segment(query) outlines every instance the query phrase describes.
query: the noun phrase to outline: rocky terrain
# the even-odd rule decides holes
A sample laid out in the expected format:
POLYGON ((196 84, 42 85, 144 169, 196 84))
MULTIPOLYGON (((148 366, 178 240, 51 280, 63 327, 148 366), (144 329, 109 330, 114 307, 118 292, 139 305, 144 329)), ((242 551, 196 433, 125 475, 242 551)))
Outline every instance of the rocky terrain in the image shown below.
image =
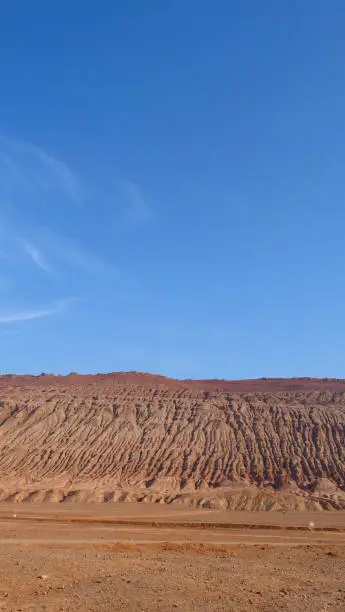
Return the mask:
POLYGON ((129 501, 176 503, 211 508, 269 510, 300 509, 345 509, 345 381, 330 379, 265 379, 250 381, 179 381, 147 374, 120 373, 94 376, 0 376, 0 500, 33 502, 96 501, 102 502, 129 501))

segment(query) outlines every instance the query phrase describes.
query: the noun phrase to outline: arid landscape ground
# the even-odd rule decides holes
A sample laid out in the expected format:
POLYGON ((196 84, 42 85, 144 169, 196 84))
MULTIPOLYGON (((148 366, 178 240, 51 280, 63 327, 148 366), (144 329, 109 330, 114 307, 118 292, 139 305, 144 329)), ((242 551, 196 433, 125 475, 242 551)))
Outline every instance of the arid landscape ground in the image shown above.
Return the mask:
POLYGON ((0 387, 0 609, 11 611, 157 610, 301 610, 306 611, 345 610, 345 398, 345 381, 302 379, 246 381, 177 381, 154 376, 131 373, 94 376, 40 377, 2 376, 0 387))
POLYGON ((345 513, 261 513, 195 510, 169 506, 130 504, 45 505, 2 504, 0 508, 0 609, 11 611, 45 610, 54 611, 138 611, 182 610, 227 611, 264 610, 316 611, 345 610, 345 513), (316 526, 312 529, 308 528, 312 521, 316 526))

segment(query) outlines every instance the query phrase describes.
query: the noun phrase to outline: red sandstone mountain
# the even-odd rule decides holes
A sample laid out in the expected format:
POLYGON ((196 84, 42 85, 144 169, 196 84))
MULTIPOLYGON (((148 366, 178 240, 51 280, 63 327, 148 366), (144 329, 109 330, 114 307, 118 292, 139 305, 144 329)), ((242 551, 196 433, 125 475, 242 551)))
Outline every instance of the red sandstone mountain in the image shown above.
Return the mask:
POLYGON ((180 381, 158 376, 132 372, 90 376, 0 376, 0 499, 70 501, 85 500, 106 501, 119 500, 158 501, 164 503, 183 503, 212 507, 267 509, 300 508, 345 508, 345 380, 304 378, 237 381, 180 381))

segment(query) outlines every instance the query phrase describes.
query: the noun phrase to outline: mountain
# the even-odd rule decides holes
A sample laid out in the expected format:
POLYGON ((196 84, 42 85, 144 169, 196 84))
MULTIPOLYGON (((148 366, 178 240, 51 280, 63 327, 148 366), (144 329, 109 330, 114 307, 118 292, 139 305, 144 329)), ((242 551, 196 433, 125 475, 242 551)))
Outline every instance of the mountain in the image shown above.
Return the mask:
POLYGON ((133 501, 189 504, 201 507, 239 509, 320 509, 345 508, 345 380, 304 378, 237 381, 208 380, 202 381, 181 381, 153 375, 130 372, 100 375, 38 376, 0 376, 0 500, 35 501, 133 501))

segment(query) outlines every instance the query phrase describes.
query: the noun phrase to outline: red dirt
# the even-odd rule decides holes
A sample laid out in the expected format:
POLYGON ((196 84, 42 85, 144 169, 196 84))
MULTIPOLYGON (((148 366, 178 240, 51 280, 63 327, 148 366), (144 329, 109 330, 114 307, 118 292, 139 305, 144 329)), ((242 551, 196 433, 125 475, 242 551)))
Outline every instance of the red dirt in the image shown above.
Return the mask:
POLYGON ((30 384, 36 386, 52 384, 73 385, 80 385, 93 383, 110 382, 123 385, 135 385, 153 387, 165 387, 171 389, 194 389, 207 391, 216 390, 221 390, 233 393, 253 393, 300 391, 315 391, 330 390, 340 392, 345 390, 345 379, 326 378, 296 377, 287 379, 281 378, 269 378, 234 380, 210 379, 192 380, 188 379, 180 380, 149 373, 131 372, 114 372, 110 373, 92 375, 86 374, 81 375, 73 373, 66 376, 57 376, 49 374, 42 374, 37 376, 29 375, 0 375, 0 389, 2 381, 10 381, 12 386, 19 386, 30 384))
POLYGON ((86 611, 171 612, 175 609, 188 612, 246 612, 253 609, 263 612, 282 610, 290 612, 343 611, 345 607, 344 573, 345 569, 345 537, 343 533, 301 531, 292 527, 302 527, 312 519, 324 527, 345 525, 344 513, 303 514, 291 513, 283 517, 291 527, 272 530, 259 526, 270 520, 276 527, 283 516, 275 513, 247 514, 256 530, 246 529, 235 523, 241 520, 242 513, 234 513, 185 510, 179 507, 131 505, 59 507, 60 520, 56 516, 56 506, 20 506, 17 515, 13 517, 13 505, 0 506, 0 609, 9 612, 47 611, 51 612, 86 611), (127 524, 114 525, 110 519, 127 515, 127 524), (218 529, 208 527, 210 516, 214 517, 218 529), (230 515, 234 528, 224 526, 230 515), (200 526, 191 528, 187 526, 197 521, 200 526))

